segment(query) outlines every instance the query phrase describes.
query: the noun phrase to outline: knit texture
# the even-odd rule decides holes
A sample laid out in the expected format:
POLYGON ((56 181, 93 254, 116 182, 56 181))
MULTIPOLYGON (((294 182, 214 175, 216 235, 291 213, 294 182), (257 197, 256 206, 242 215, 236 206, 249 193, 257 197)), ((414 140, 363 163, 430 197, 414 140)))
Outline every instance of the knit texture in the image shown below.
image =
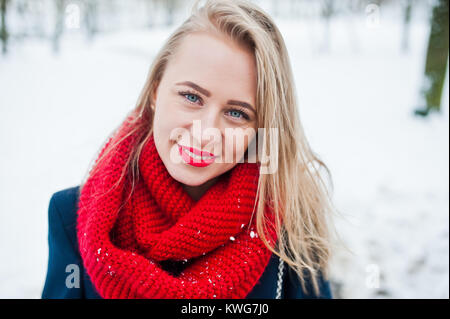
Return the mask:
MULTIPOLYGON (((102 150, 100 157, 109 143, 123 139, 109 161, 101 161, 97 172, 90 175, 81 191, 78 204, 77 235, 83 264, 98 293, 104 298, 245 298, 258 281, 269 261, 272 252, 263 244, 256 231, 256 218, 252 213, 254 206, 257 202, 256 195, 259 176, 259 163, 238 163, 234 168, 227 172, 196 202, 185 192, 180 183, 171 177, 158 154, 152 134, 146 142, 139 158, 140 176, 131 195, 126 177, 117 184, 133 144, 133 136, 124 137, 130 127, 126 119, 115 135, 102 150)), ((276 234, 269 229, 271 238, 276 240, 276 234)), ((266 214, 269 221, 273 218, 272 214, 266 214)))

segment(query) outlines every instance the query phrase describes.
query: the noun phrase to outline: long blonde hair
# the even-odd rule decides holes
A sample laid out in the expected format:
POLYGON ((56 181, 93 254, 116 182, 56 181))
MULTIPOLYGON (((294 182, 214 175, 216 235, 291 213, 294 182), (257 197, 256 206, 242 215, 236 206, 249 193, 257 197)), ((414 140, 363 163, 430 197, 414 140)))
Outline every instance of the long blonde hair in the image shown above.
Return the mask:
MULTIPOLYGON (((201 1, 197 0, 188 19, 172 33, 155 58, 150 68, 148 77, 130 117, 131 129, 121 140, 132 134, 136 137, 135 144, 116 186, 123 177, 128 177, 133 189, 139 174, 138 160, 143 146, 152 133, 153 113, 152 107, 154 90, 161 79, 167 65, 181 41, 187 34, 200 31, 219 32, 242 44, 249 46, 253 51, 256 59, 257 73, 257 89, 256 96, 257 124, 259 128, 277 128, 280 133, 274 136, 271 130, 264 130, 263 145, 257 146, 270 150, 278 149, 278 168, 275 173, 260 175, 257 198, 256 217, 257 231, 265 245, 291 267, 297 274, 304 291, 308 293, 306 277, 311 281, 315 295, 319 294, 319 273, 327 281, 329 277, 329 263, 331 256, 332 238, 330 230, 333 226, 330 218, 334 211, 330 194, 320 169, 327 174, 332 188, 331 175, 327 167, 312 150, 307 141, 300 120, 297 107, 297 100, 292 72, 287 50, 281 34, 274 22, 265 12, 253 3, 243 0, 206 0, 204 5, 200 6, 201 1), (265 205, 269 206, 275 214, 275 225, 269 225, 265 215, 265 205), (276 248, 270 244, 276 242, 266 233, 267 227, 275 227, 278 239, 276 248)), ((106 160, 120 142, 105 144, 102 154, 81 184, 80 190, 89 175, 95 172, 99 162, 106 160)))

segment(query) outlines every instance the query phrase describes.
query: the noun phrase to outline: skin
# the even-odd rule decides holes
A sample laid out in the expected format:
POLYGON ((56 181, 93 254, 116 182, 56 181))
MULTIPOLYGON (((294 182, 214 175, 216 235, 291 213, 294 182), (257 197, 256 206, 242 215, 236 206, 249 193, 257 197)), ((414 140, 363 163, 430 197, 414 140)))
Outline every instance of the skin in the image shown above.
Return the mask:
POLYGON ((200 32, 186 35, 177 50, 168 63, 162 78, 155 87, 152 107, 155 113, 153 125, 153 133, 157 150, 170 175, 183 185, 186 192, 196 201, 212 186, 217 182, 221 175, 235 167, 256 135, 256 104, 257 72, 255 58, 251 50, 235 42, 224 35, 207 32, 200 32), (219 156, 215 162, 205 167, 195 167, 183 162, 176 143, 212 153, 219 156), (225 133, 225 128, 234 129, 252 129, 241 143, 233 143, 233 138, 225 133), (254 110, 230 104, 229 100, 244 102, 250 105, 254 110), (209 92, 209 96, 200 90, 186 84, 179 84, 188 81, 196 84, 209 92), (200 121, 202 135, 194 133, 194 120, 200 121), (207 128, 214 128, 218 139, 204 133, 207 128), (233 154, 232 160, 226 160, 225 154, 233 154))

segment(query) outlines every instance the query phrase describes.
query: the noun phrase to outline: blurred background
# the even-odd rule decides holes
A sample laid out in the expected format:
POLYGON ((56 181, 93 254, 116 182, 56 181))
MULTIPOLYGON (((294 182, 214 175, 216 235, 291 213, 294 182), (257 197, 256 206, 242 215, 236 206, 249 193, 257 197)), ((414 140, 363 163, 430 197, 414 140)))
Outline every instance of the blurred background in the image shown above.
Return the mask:
MULTIPOLYGON (((449 298, 449 178, 448 47, 449 43, 448 0, 254 0, 275 19, 285 39, 294 71, 301 119, 312 147, 330 168, 334 183, 334 201, 343 217, 336 219, 337 229, 350 251, 336 251, 332 261, 331 284, 335 298, 449 298)), ((106 138, 135 105, 152 60, 170 33, 188 17, 193 1, 169 0, 0 0, 0 298, 40 298, 46 274, 48 258, 48 205, 52 193, 79 184, 106 138)))

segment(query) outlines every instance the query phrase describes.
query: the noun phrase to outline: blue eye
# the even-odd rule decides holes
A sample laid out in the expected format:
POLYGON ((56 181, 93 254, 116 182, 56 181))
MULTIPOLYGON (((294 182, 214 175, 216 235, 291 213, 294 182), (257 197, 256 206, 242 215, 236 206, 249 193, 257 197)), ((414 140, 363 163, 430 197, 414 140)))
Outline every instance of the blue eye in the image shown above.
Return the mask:
POLYGON ((179 94, 189 101, 191 103, 195 103, 200 100, 201 100, 199 96, 196 94, 190 92, 184 91, 186 92, 179 92, 179 94))
POLYGON ((250 119, 248 115, 243 111, 235 109, 232 109, 228 111, 231 116, 236 118, 238 119, 242 119, 248 120, 250 119), (238 116, 235 116, 236 115, 238 116))
POLYGON ((187 99, 192 102, 195 103, 198 99, 198 97, 196 95, 192 94, 186 94, 187 99))
POLYGON ((243 114, 240 112, 235 110, 231 110, 233 111, 230 111, 230 113, 232 116, 237 115, 235 116, 240 116, 243 114))

